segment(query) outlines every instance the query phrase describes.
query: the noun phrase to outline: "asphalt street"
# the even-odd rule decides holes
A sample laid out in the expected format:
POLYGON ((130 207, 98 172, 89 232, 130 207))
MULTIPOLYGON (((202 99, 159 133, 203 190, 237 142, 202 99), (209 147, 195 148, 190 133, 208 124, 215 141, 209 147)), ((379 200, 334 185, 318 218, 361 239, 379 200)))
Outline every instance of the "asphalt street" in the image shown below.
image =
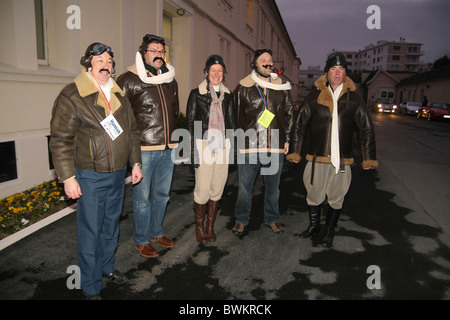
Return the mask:
MULTIPOLYGON (((105 282, 101 295, 104 300, 148 300, 164 302, 177 314, 187 301, 193 305, 231 301, 286 301, 311 300, 450 300, 450 224, 448 220, 450 168, 450 151, 447 143, 450 132, 448 124, 439 124, 436 128, 422 122, 418 128, 411 118, 397 120, 386 115, 374 115, 380 166, 377 170, 364 171, 357 164, 352 167, 353 180, 347 196, 332 248, 325 248, 320 244, 321 234, 309 239, 300 239, 299 235, 309 224, 302 177, 304 161, 297 165, 285 163, 280 189, 280 221, 284 228, 284 234, 277 235, 264 225, 262 214, 264 191, 263 181, 260 176, 255 183, 251 220, 246 233, 238 237, 231 232, 234 222, 233 211, 237 193, 237 168, 231 165, 229 177, 221 203, 216 224, 217 242, 202 244, 196 242, 193 203, 194 174, 188 165, 176 165, 171 196, 163 228, 166 236, 176 241, 175 247, 168 249, 155 245, 160 254, 158 258, 143 258, 133 246, 132 187, 127 185, 115 266, 130 279, 123 285, 105 282), (434 146, 425 141, 424 135, 435 135, 434 146)), ((0 252, 0 300, 78 300, 83 298, 81 290, 67 288, 72 274, 68 268, 77 264, 76 235, 76 213, 72 213, 6 248, 0 252)))

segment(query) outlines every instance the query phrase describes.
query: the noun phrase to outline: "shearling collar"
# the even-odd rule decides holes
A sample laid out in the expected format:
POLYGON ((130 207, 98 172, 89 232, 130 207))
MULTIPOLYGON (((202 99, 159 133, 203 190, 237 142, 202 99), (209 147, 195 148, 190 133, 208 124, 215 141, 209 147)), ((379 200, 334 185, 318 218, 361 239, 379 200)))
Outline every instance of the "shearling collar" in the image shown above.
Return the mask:
POLYGON ((169 83, 173 81, 175 76, 175 68, 169 64, 165 64, 169 71, 165 73, 157 75, 152 74, 146 70, 141 54, 140 55, 139 51, 136 53, 135 64, 127 68, 131 72, 135 74, 139 77, 142 82, 155 85, 158 84, 169 83))
POLYGON ((275 90, 290 90, 291 86, 289 82, 282 84, 282 80, 280 77, 274 80, 273 78, 271 82, 267 82, 260 80, 257 76, 255 71, 254 71, 246 77, 240 81, 240 84, 245 87, 251 87, 255 85, 255 81, 259 86, 275 90))
MULTIPOLYGON (((206 79, 202 81, 198 87, 199 93, 202 95, 204 95, 208 93, 207 85, 207 81, 206 79)), ((228 88, 222 83, 220 84, 223 85, 224 89, 224 92, 230 94, 230 92, 228 88)))
MULTIPOLYGON (((327 79, 326 75, 322 75, 319 79, 315 81, 314 85, 321 91, 318 98, 317 102, 320 104, 327 106, 329 108, 332 113, 333 111, 333 99, 331 93, 328 89, 327 84, 327 79)), ((342 97, 343 94, 347 93, 347 91, 356 91, 356 86, 352 80, 348 77, 346 76, 344 80, 343 87, 338 100, 342 97)))
MULTIPOLYGON (((74 81, 77 87, 79 93, 82 98, 86 97, 93 94, 98 93, 97 104, 105 108, 105 113, 107 116, 110 112, 109 111, 108 103, 97 84, 91 79, 87 73, 84 69, 75 79, 74 81)), ((123 92, 113 79, 113 86, 111 90, 111 97, 109 102, 111 109, 112 113, 114 113, 120 108, 121 104, 117 97, 116 97, 114 93, 119 93, 122 97, 125 96, 123 92)))

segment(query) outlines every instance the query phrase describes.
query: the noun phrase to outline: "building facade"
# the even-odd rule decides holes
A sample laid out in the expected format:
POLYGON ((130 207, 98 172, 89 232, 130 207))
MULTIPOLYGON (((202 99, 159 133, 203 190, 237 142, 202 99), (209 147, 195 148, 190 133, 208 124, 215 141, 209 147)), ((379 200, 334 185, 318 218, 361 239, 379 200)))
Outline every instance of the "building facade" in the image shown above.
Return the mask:
POLYGON ((349 70, 354 72, 369 71, 373 71, 381 69, 388 71, 403 72, 419 72, 422 67, 422 63, 419 58, 425 54, 421 50, 422 44, 407 42, 403 37, 398 41, 389 41, 381 40, 376 43, 376 45, 372 44, 366 46, 363 50, 355 51, 340 51, 345 54, 349 70))
POLYGON ((447 89, 450 88, 450 65, 422 73, 403 79, 396 86, 399 104, 408 101, 422 102, 425 96, 427 97, 428 103, 446 103, 450 104, 450 91, 447 89))
POLYGON ((217 53, 223 56, 227 67, 226 85, 232 90, 249 72, 254 50, 262 48, 272 48, 276 68, 283 70, 283 78, 293 84, 292 96, 295 101, 298 94, 298 72, 301 62, 297 56, 275 1, 270 0, 35 0, 1 0, 0 5, 0 95, 0 154, 0 199, 56 178, 48 151, 49 125, 53 103, 62 88, 73 80, 81 70, 80 59, 88 45, 94 42, 102 42, 111 46, 115 54, 116 76, 126 71, 127 67, 134 64, 135 55, 144 35, 150 32, 164 37, 168 46, 167 59, 176 69, 181 111, 185 112, 189 92, 203 80, 203 71, 205 60, 210 54, 217 53))

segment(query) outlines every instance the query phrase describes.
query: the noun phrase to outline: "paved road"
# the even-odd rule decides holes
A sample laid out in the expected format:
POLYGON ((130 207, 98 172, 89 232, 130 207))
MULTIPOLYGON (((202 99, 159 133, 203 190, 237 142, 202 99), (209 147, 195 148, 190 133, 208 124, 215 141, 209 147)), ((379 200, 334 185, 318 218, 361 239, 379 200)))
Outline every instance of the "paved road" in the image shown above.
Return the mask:
MULTIPOLYGON (((310 239, 301 239, 297 236, 308 224, 305 194, 301 179, 304 163, 298 165, 286 164, 282 178, 280 202, 281 220, 286 232, 278 236, 265 226, 262 219, 263 187, 262 179, 257 180, 254 190, 254 203, 248 235, 235 237, 231 231, 234 224, 233 211, 237 190, 236 168, 232 166, 216 224, 217 239, 215 243, 200 244, 196 242, 192 206, 193 174, 188 166, 176 166, 172 192, 164 227, 167 236, 173 238, 177 244, 173 249, 156 248, 161 252, 159 258, 143 258, 132 246, 133 221, 131 203, 131 186, 127 186, 116 267, 127 275, 130 280, 124 285, 105 283, 102 295, 104 299, 175 300, 168 307, 170 312, 178 312, 186 299, 192 304, 204 304, 227 300, 253 300, 378 299, 450 299, 450 248, 448 210, 450 203, 450 154, 448 145, 450 124, 429 122, 399 115, 374 114, 380 163, 379 169, 367 172, 354 165, 352 169, 353 179, 332 249, 320 246, 320 236, 310 239)), ((73 300, 83 298, 80 290, 69 290, 66 283, 69 275, 66 268, 77 263, 76 256, 75 214, 71 214, 0 252, 0 299, 56 299, 73 300)))

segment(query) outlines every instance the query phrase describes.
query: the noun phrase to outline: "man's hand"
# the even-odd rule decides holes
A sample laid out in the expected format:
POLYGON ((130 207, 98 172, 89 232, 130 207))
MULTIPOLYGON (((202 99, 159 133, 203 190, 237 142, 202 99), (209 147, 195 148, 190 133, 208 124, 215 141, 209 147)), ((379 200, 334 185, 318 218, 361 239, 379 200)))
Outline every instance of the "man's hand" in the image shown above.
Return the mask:
POLYGON ((64 182, 64 190, 68 198, 73 199, 77 199, 81 197, 82 195, 81 189, 79 184, 75 177, 64 182))
POLYGON ((287 155, 289 151, 289 143, 285 143, 284 146, 284 154, 287 155))
POLYGON ((132 168, 131 180, 132 178, 132 183, 133 185, 138 183, 139 182, 140 182, 143 177, 143 175, 140 167, 136 165, 132 168))

